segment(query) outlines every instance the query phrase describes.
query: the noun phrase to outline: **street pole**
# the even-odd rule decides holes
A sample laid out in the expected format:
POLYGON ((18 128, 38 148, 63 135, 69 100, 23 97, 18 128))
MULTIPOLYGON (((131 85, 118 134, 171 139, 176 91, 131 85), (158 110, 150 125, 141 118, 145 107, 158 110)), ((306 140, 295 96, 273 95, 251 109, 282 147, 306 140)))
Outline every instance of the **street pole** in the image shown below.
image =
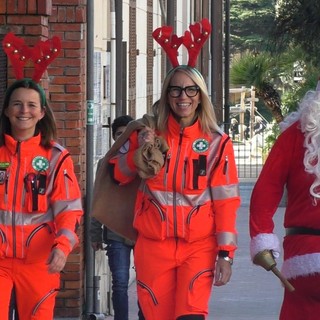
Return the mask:
POLYGON ((212 54, 211 75, 212 79, 211 84, 211 97, 215 110, 219 126, 223 125, 223 97, 222 74, 222 68, 223 64, 222 57, 222 3, 223 0, 216 0, 212 1, 211 10, 211 22, 213 30, 211 34, 211 50, 212 54))
POLYGON ((85 203, 84 226, 85 263, 86 286, 85 289, 85 303, 86 313, 88 316, 94 312, 94 303, 93 299, 94 295, 94 286, 93 282, 94 278, 94 252, 91 246, 89 232, 90 234, 90 213, 92 200, 93 178, 93 121, 94 91, 94 12, 94 7, 93 0, 88 0, 87 5, 87 89, 86 87, 87 94, 87 112, 86 135, 86 192, 85 203))
POLYGON ((115 29, 116 33, 116 89, 115 87, 116 93, 116 117, 126 114, 126 105, 123 99, 122 89, 123 71, 123 57, 122 42, 123 38, 122 15, 122 0, 114 0, 115 8, 115 13, 116 25, 115 29))
MULTIPOLYGON (((174 11, 175 5, 175 1, 173 0, 167 0, 167 19, 166 24, 172 26, 173 28, 173 33, 175 33, 175 22, 174 20, 175 16, 174 11)), ((166 72, 168 72, 172 67, 172 66, 167 56, 166 63, 166 72)))
POLYGON ((230 116, 229 87, 229 83, 230 75, 229 77, 230 65, 230 0, 225 0, 225 38, 224 63, 225 61, 224 68, 224 102, 225 100, 224 109, 224 130, 228 135, 230 123, 230 116))

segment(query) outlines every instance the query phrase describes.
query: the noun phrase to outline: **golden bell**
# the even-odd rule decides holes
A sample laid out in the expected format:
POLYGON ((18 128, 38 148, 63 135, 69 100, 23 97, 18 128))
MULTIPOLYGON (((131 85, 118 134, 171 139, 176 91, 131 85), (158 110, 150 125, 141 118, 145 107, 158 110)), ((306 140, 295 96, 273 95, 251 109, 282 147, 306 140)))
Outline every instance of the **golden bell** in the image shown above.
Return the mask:
POLYGON ((266 270, 269 271, 271 270, 281 281, 286 288, 292 293, 295 289, 291 284, 281 273, 276 266, 276 262, 270 250, 263 250, 255 255, 253 259, 253 263, 262 267, 266 270))
POLYGON ((274 267, 276 266, 276 262, 272 254, 269 250, 265 250, 258 253, 254 256, 253 263, 262 267, 266 270, 269 271, 274 267))

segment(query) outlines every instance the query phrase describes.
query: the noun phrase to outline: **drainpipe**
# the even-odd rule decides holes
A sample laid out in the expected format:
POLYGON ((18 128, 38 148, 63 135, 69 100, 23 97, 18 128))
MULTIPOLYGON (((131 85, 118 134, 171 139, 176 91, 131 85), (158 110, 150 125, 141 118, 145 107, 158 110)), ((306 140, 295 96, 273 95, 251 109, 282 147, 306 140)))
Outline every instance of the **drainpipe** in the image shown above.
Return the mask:
MULTIPOLYGON (((167 13, 166 17, 167 19, 166 24, 173 27, 173 31, 174 33, 176 32, 175 19, 175 14, 174 10, 175 6, 175 1, 171 0, 167 0, 167 13)), ((166 72, 169 72, 172 68, 171 62, 170 61, 167 56, 166 68, 166 72)))
POLYGON ((122 12, 122 0, 115 0, 114 5, 115 3, 116 28, 115 26, 116 36, 116 71, 117 69, 116 76, 116 116, 118 117, 122 115, 126 114, 126 106, 125 101, 123 101, 122 85, 122 81, 124 73, 123 62, 123 52, 122 48, 123 42, 123 32, 122 21, 123 17, 122 12))
POLYGON ((95 254, 90 242, 90 213, 92 202, 92 194, 94 177, 93 168, 93 163, 94 151, 93 147, 94 121, 94 4, 93 0, 87 0, 87 72, 87 112, 86 135, 86 196, 85 200, 84 229, 85 262, 85 305, 86 319, 93 320, 105 319, 104 314, 100 314, 100 306, 99 302, 100 294, 100 277, 95 276, 95 254))
POLYGON ((225 133, 229 134, 230 118, 230 105, 229 96, 230 88, 229 84, 230 74, 230 0, 225 0, 225 50, 224 63, 225 61, 224 68, 224 97, 225 101, 224 110, 224 129, 225 133))
POLYGON ((94 290, 95 288, 94 277, 95 267, 94 252, 90 242, 90 212, 92 201, 93 177, 93 158, 94 154, 93 147, 93 136, 94 90, 93 85, 94 81, 94 9, 93 0, 88 0, 87 3, 87 71, 86 69, 87 77, 87 86, 86 90, 87 96, 86 109, 87 113, 86 132, 86 193, 84 211, 84 234, 85 264, 85 275, 86 279, 85 284, 85 305, 86 319, 100 319, 95 317, 94 310, 94 298, 95 294, 94 290))
POLYGON ((115 0, 110 1, 110 3, 111 29, 111 33, 110 66, 110 99, 111 107, 110 122, 111 124, 116 116, 116 62, 116 19, 115 4, 115 0))
POLYGON ((222 45, 222 4, 223 0, 216 0, 212 6, 211 4, 211 22, 212 26, 211 41, 210 43, 211 47, 212 60, 211 67, 211 99, 216 108, 216 113, 217 119, 219 126, 223 125, 223 99, 222 76, 222 68, 223 64, 222 53, 223 50, 222 45))

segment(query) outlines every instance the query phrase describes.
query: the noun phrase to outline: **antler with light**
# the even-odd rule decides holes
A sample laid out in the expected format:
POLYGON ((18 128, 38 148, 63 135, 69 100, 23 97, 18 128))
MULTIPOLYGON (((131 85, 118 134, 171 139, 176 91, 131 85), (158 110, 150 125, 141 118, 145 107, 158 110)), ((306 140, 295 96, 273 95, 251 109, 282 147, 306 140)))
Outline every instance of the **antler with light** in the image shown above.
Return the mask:
POLYGON ((21 38, 16 37, 13 33, 9 33, 4 37, 3 42, 3 47, 4 51, 10 60, 13 67, 13 69, 16 79, 18 80, 23 78, 23 70, 26 63, 31 57, 31 52, 29 48, 25 43, 23 39, 21 38))
POLYGON ((179 65, 178 58, 178 50, 183 41, 183 37, 178 37, 175 35, 171 36, 173 28, 170 26, 164 26, 158 28, 152 33, 153 37, 161 46, 165 51, 166 52, 171 63, 173 67, 175 67, 179 65))
POLYGON ((33 61, 34 67, 34 72, 32 78, 35 82, 39 82, 43 74, 46 70, 49 65, 58 55, 61 49, 61 42, 58 37, 54 37, 46 41, 38 41, 33 49, 29 48, 25 43, 23 39, 16 36, 12 33, 8 33, 3 40, 3 48, 5 52, 10 60, 14 71, 15 76, 17 80, 24 78, 24 69, 25 65, 29 60, 33 61))
POLYGON ((189 31, 185 31, 185 34, 183 38, 183 43, 186 48, 187 48, 189 56, 188 65, 188 66, 195 67, 199 53, 204 44, 207 40, 210 34, 211 30, 211 25, 208 19, 203 19, 203 20, 199 22, 189 26, 191 32, 189 31))
POLYGON ((46 41, 40 41, 35 45, 32 57, 33 63, 34 61, 34 66, 35 70, 32 78, 35 82, 39 82, 43 74, 52 61, 57 57, 61 49, 61 43, 60 38, 59 38, 55 36, 55 37, 46 41))
POLYGON ((184 36, 178 37, 175 35, 171 35, 173 28, 170 26, 164 26, 156 29, 153 33, 153 37, 161 46, 165 51, 173 67, 179 66, 178 57, 178 50, 181 44, 182 44, 187 48, 189 56, 188 62, 188 66, 195 67, 197 59, 201 49, 208 38, 210 34, 211 30, 211 25, 208 19, 204 19, 199 22, 189 26, 191 31, 185 31, 184 36))

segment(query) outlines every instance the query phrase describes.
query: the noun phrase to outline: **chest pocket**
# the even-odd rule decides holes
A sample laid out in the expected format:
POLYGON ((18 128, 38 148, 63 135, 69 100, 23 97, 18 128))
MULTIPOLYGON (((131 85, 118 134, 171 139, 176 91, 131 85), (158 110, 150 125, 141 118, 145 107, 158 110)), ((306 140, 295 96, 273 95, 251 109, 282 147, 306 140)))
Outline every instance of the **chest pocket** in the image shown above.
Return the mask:
POLYGON ((46 212, 48 207, 48 201, 46 192, 47 188, 47 175, 45 171, 38 173, 28 173, 24 179, 24 183, 25 205, 28 212, 46 212))
POLYGON ((198 155, 198 157, 185 161, 185 165, 184 169, 185 175, 185 182, 186 180, 185 186, 187 189, 196 190, 204 190, 207 186, 207 180, 208 182, 207 176, 208 174, 207 169, 208 171, 207 164, 207 155, 198 155))

